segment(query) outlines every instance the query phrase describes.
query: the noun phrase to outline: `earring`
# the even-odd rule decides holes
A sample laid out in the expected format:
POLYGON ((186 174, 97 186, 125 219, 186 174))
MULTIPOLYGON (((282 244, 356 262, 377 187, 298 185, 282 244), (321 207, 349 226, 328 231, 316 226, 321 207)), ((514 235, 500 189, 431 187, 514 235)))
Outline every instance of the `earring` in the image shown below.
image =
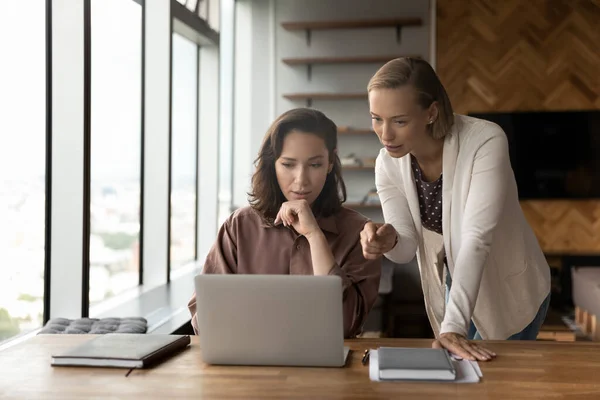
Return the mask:
POLYGON ((431 120, 430 119, 429 124, 432 124, 433 122, 433 120, 431 120))

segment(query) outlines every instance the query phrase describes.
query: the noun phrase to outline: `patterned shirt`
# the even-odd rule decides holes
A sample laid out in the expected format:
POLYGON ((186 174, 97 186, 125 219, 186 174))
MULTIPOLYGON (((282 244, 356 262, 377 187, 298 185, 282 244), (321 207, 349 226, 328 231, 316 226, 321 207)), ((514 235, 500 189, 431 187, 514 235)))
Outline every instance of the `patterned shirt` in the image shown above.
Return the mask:
POLYGON ((432 182, 428 182, 423 179, 422 172, 415 157, 411 155, 411 163, 413 170, 413 174, 419 198, 420 212, 422 226, 437 233, 442 234, 442 175, 436 180, 432 182))

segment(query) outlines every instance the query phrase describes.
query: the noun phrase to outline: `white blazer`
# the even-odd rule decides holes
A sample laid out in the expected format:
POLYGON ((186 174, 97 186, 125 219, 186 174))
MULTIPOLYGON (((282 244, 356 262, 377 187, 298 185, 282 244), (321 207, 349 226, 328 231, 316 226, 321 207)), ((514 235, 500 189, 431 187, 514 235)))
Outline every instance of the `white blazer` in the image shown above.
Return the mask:
MULTIPOLYGON (((506 135, 498 125, 487 121, 455 114, 455 122, 450 134, 445 137, 443 152, 443 194, 442 207, 443 239, 448 265, 452 278, 452 286, 440 330, 435 333, 456 332, 466 336, 471 318, 483 339, 503 340, 522 330, 534 319, 540 306, 550 292, 550 269, 536 237, 524 216, 519 203, 516 183, 510 162, 506 135)), ((420 268, 424 293, 429 293, 425 286, 441 283, 425 282, 422 261, 427 259, 424 254, 423 237, 418 198, 409 155, 398 159, 390 157, 383 148, 376 161, 376 184, 386 222, 392 224, 399 234, 398 244, 384 256, 398 263, 409 263, 416 256, 420 268)), ((432 321, 431 306, 446 301, 438 296, 424 296, 430 321, 432 321)))

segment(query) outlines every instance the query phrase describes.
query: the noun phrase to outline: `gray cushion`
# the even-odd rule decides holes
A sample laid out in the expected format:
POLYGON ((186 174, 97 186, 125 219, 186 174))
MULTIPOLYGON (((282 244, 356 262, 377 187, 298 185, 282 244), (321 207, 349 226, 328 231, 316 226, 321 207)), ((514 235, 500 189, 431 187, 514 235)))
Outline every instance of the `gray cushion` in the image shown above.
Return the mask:
POLYGON ((100 319, 86 318, 76 319, 56 318, 49 320, 38 334, 95 334, 118 333, 146 333, 147 329, 147 320, 140 317, 132 317, 130 318, 106 318, 100 319))
POLYGON ((575 267, 571 269, 572 275, 572 286, 573 300, 574 304, 588 312, 600 317, 600 267, 575 267))

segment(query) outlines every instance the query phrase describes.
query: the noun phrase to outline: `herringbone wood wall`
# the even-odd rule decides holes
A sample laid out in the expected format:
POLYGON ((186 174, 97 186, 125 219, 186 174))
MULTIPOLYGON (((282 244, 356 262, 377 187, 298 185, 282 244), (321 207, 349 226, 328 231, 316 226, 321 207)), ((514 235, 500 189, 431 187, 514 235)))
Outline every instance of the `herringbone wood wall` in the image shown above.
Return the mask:
MULTIPOLYGON (((437 0, 437 44, 436 69, 450 96, 455 112, 465 114, 472 112, 540 110, 600 109, 600 0, 437 0)), ((522 201, 523 209, 545 252, 561 254, 600 254, 600 201, 549 201, 522 201)))
POLYGON ((521 206, 537 237, 543 250, 548 254, 565 255, 590 255, 600 253, 600 200, 573 201, 555 200, 557 201, 522 201, 521 206))

